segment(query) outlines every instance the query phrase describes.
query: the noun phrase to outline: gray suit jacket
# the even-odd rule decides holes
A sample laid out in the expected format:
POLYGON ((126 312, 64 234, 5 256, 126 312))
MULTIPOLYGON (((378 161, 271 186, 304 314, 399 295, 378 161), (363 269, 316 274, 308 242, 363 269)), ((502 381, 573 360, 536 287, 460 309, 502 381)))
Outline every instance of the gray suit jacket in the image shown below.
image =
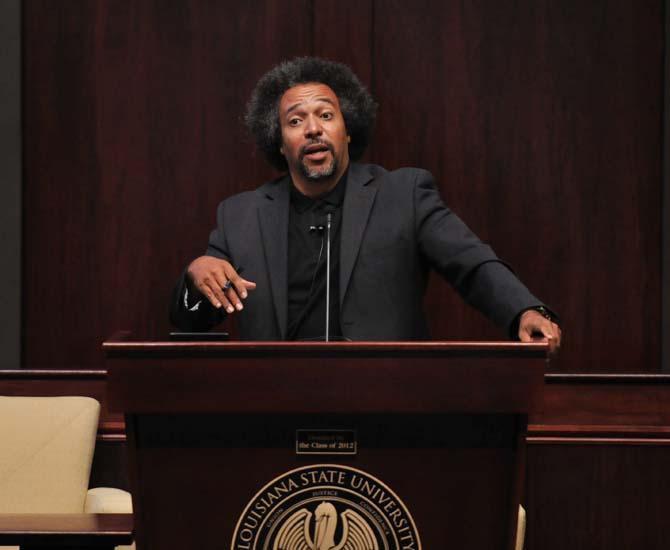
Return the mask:
MULTIPOLYGON (((350 164, 343 210, 340 251, 340 317, 344 336, 353 340, 414 340, 429 338, 422 305, 429 269, 436 269, 466 300, 507 331, 521 311, 541 304, 497 257, 489 246, 481 242, 454 213, 443 204, 430 173, 421 169, 405 168, 390 172, 377 165, 350 164)), ((241 339, 249 340, 281 340, 285 338, 287 323, 288 232, 290 179, 286 176, 252 191, 236 195, 222 202, 218 207, 216 228, 211 234, 206 254, 230 261, 243 277, 257 283, 257 290, 250 292, 243 311, 237 315, 241 339)), ((207 330, 223 319, 223 313, 204 300, 198 310, 191 312, 184 307, 185 274, 175 290, 171 310, 171 321, 182 330, 207 330)))

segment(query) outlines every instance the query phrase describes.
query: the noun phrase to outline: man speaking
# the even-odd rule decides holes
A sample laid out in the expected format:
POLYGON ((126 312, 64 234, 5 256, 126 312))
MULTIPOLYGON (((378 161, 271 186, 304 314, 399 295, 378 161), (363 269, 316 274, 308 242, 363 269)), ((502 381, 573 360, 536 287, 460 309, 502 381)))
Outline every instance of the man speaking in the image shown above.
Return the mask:
POLYGON ((438 271, 469 304, 473 305, 513 337, 528 342, 536 335, 548 341, 553 351, 560 345, 561 333, 553 315, 527 289, 489 247, 478 239, 442 202, 430 173, 410 167, 389 172, 380 166, 354 163, 365 152, 375 118, 376 103, 351 70, 345 65, 316 58, 304 57, 281 63, 263 76, 255 87, 247 107, 246 122, 259 148, 274 167, 287 174, 254 190, 225 199, 218 207, 216 229, 211 233, 207 252, 190 263, 176 288, 170 312, 172 322, 182 330, 208 330, 229 314, 238 313, 240 336, 246 340, 320 340, 328 333, 330 339, 367 340, 426 340, 429 336, 422 304, 430 269, 438 271))

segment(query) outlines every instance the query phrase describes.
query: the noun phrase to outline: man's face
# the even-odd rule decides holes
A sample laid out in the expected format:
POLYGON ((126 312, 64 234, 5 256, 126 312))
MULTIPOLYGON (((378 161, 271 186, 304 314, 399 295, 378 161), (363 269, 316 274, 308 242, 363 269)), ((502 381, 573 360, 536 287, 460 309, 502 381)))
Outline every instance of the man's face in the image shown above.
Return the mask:
POLYGON ((347 168, 349 161, 348 147, 349 139, 337 97, 331 88, 323 84, 310 83, 296 86, 286 91, 280 100, 279 111, 282 140, 281 152, 286 159, 293 181, 299 186, 299 180, 307 182, 320 182, 331 181, 335 184, 347 168))

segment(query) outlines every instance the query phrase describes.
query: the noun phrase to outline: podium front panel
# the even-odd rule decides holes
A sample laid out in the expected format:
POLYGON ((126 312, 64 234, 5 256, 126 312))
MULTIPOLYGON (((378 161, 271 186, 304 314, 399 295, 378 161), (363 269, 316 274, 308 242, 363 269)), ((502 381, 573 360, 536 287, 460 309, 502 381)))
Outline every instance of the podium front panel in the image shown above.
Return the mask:
POLYGON ((543 382, 544 349, 462 349, 439 349, 413 344, 375 348, 300 346, 243 349, 239 347, 185 349, 116 348, 109 354, 110 404, 126 413, 138 550, 198 548, 264 549, 305 548, 418 549, 467 548, 472 549, 513 548, 522 477, 526 415, 536 402, 543 382), (339 450, 331 434, 346 434, 339 450))

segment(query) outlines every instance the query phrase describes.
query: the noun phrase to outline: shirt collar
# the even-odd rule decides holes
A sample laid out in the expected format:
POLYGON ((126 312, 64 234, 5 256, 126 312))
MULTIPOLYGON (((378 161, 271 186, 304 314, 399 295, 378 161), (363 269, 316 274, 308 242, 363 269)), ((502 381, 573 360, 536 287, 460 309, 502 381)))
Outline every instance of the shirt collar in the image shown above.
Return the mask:
POLYGON ((348 167, 334 188, 324 195, 315 199, 303 195, 295 186, 291 181, 290 200, 291 204, 299 214, 315 206, 325 203, 337 208, 341 206, 344 200, 348 176, 349 169, 348 167))

